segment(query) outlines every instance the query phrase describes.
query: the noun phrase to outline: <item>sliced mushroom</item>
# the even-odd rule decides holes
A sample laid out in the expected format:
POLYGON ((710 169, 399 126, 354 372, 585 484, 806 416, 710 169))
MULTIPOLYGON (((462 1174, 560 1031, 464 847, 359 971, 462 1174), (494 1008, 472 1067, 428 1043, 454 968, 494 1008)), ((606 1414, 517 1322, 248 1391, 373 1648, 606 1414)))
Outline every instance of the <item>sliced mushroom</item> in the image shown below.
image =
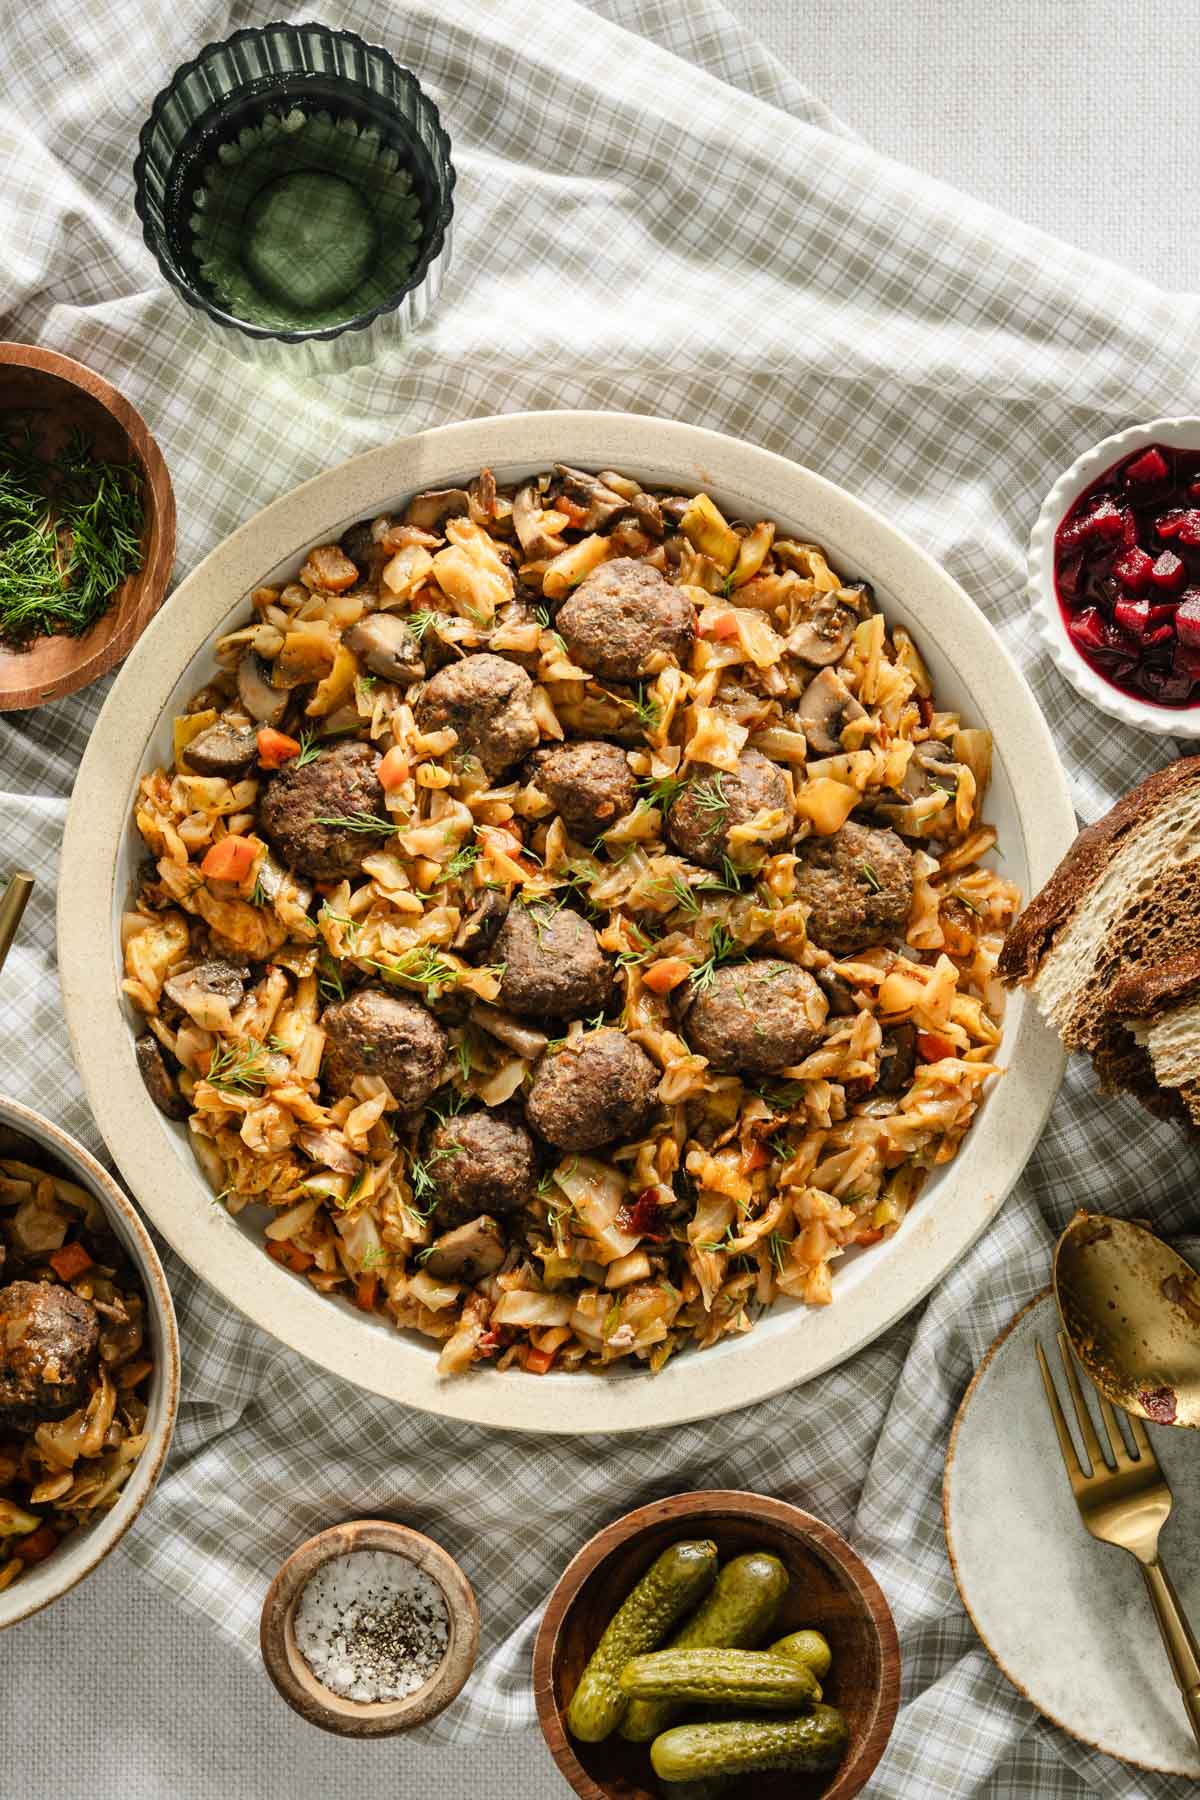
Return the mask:
POLYGON ((188 767, 200 775, 210 776, 241 777, 248 772, 257 757, 257 734, 253 729, 219 721, 200 734, 187 745, 183 758, 188 767))
POLYGON ((631 509, 629 501, 608 487, 594 475, 562 464, 555 464, 556 471, 561 480, 564 493, 576 504, 587 507, 587 515, 579 524, 579 528, 587 532, 601 531, 618 517, 631 509))
POLYGON ((865 717, 865 710, 833 668, 825 668, 809 683, 798 703, 796 717, 805 735, 809 748, 823 754, 834 754, 841 748, 841 735, 849 721, 865 717))
POLYGON ((483 468, 472 482, 468 491, 471 518, 486 529, 496 517, 496 502, 497 494, 495 478, 491 469, 483 468))
POLYGON ((663 518, 676 528, 692 503, 688 496, 656 496, 663 518))
POLYGON ((521 1022, 503 1010, 481 1005, 473 1007, 470 1016, 473 1022, 490 1035, 526 1059, 535 1059, 543 1053, 549 1040, 547 1035, 521 1022))
POLYGON ((368 576, 382 557, 376 526, 381 522, 363 520, 352 525, 343 534, 339 542, 340 549, 356 566, 363 577, 368 576))
POLYGON ((470 498, 466 489, 452 488, 443 490, 432 490, 417 494, 409 502, 404 515, 404 524, 425 531, 438 531, 448 517, 467 515, 470 510, 470 498))
POLYGON ((819 595, 809 615, 793 627, 786 641, 788 651, 800 660, 820 669, 837 662, 848 648, 858 619, 854 610, 840 603, 835 594, 819 595))
POLYGON ((935 740, 916 745, 900 786, 900 792, 909 799, 919 798, 935 787, 952 791, 957 785, 957 767, 951 747, 943 742, 935 740))
POLYGON ((633 511, 643 530, 654 538, 660 538, 664 535, 665 525, 662 508, 657 500, 652 496, 643 492, 639 492, 633 496, 631 503, 633 511))
POLYGON ((273 903, 282 896, 289 896, 302 911, 306 911, 312 902, 313 892, 311 884, 283 866, 269 851, 260 861, 257 871, 257 882, 267 900, 273 903))
POLYGON ((473 1284, 497 1272, 503 1264, 507 1251, 505 1236, 499 1224, 488 1215, 484 1214, 438 1237, 422 1258, 422 1266, 434 1279, 473 1284))
POLYGON ((397 614, 384 612, 367 615, 346 632, 343 640, 347 647, 366 667, 372 674, 406 687, 423 678, 425 671, 419 644, 403 618, 397 614))
POLYGON ((242 1001, 245 989, 244 984, 250 972, 248 967, 214 959, 204 962, 171 977, 164 983, 163 994, 168 1001, 183 1012, 202 1029, 227 1029, 231 1009, 242 1001))
POLYGON ((565 539, 544 530, 541 523, 542 499, 535 484, 531 482, 521 487, 515 495, 513 503, 513 525, 524 556, 529 560, 536 561, 554 557, 562 553, 567 547, 565 539))
POLYGON ((854 999, 853 991, 848 983, 830 967, 813 969, 812 973, 828 999, 830 1016, 847 1017, 856 1015, 859 1009, 854 999))
POLYGON ((289 692, 273 686, 268 668, 253 651, 247 651, 239 661, 237 678, 239 699, 254 720, 263 725, 276 726, 282 719, 289 703, 289 692))
POLYGON ((508 911, 507 902, 499 893, 489 890, 484 892, 476 907, 463 918, 452 942, 451 948, 470 963, 480 963, 495 942, 508 911))
POLYGON ((337 1173, 358 1176, 362 1167, 362 1158, 352 1151, 343 1133, 331 1128, 301 1127, 296 1137, 302 1151, 314 1162, 337 1173))
POLYGON ((895 1095, 905 1092, 911 1083, 915 1067, 917 1042, 916 1028, 911 1023, 900 1023, 885 1033, 880 1053, 880 1073, 877 1086, 880 1092, 887 1095, 895 1095))
POLYGON ((191 1110, 168 1069, 162 1049, 153 1035, 147 1031, 135 1041, 135 1056, 144 1084, 154 1104, 169 1119, 181 1121, 188 1119, 191 1110))

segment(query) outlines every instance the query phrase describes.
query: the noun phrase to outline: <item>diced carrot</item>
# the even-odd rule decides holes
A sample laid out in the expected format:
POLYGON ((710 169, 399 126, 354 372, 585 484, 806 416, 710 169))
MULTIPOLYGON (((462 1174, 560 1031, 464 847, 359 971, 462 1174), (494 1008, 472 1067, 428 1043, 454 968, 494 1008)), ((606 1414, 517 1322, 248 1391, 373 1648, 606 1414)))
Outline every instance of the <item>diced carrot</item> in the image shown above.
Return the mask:
POLYGON ((315 1259, 312 1255, 287 1242, 272 1241, 267 1244, 267 1252, 273 1259, 295 1272, 305 1272, 314 1265, 315 1259))
POLYGON ((709 610, 703 616, 702 631, 704 635, 722 641, 728 641, 738 636, 739 628, 735 612, 729 610, 716 612, 709 610))
POLYGON ((410 772, 410 765, 406 754, 400 746, 393 746, 382 758, 377 771, 378 778, 385 791, 390 792, 408 780, 410 772))
POLYGON ((359 1276, 356 1285, 354 1299, 354 1304, 362 1310, 371 1312, 375 1306, 378 1287, 378 1277, 373 1274, 359 1276))
POLYGON ((314 547, 300 573, 300 579, 306 586, 340 594, 355 585, 360 576, 357 567, 335 543, 314 547))
POLYGON ((582 527, 588 515, 588 509, 564 495, 554 500, 553 505, 555 509, 567 515, 572 525, 576 528, 582 527))
POLYGON ((852 1241, 858 1245, 867 1246, 872 1245, 882 1240, 883 1234, 881 1230, 873 1228, 869 1228, 856 1234, 852 1241))
POLYGON ((535 1374, 542 1375, 549 1371, 554 1361, 555 1353, 535 1349, 531 1349, 526 1353, 525 1366, 527 1371, 535 1374))
POLYGON ((934 1062, 957 1055, 953 1042, 937 1034, 921 1032, 917 1036, 917 1047, 920 1057, 926 1062, 934 1062))
POLYGON ((284 763, 298 756, 302 748, 300 742, 288 735, 272 728, 264 727, 257 732, 258 760, 263 767, 272 770, 280 768, 284 763))
POLYGON ((18 1540, 13 1546, 13 1551, 28 1567, 44 1560, 56 1549, 59 1541, 58 1537, 49 1525, 43 1524, 27 1536, 18 1540))
POLYGON ((61 1281, 69 1282, 93 1264, 93 1259, 88 1251, 78 1241, 65 1245, 49 1254, 47 1259, 61 1281))
POLYGON ((691 974, 691 965, 681 958, 667 958, 651 964, 643 972, 642 979, 645 986, 652 992, 660 996, 669 993, 691 974))
POLYGON ((244 881, 253 867, 259 852, 258 846, 248 838, 235 834, 229 834, 210 847, 199 866, 205 878, 236 883, 244 881))
POLYGON ((741 1169, 743 1173, 751 1173, 768 1165, 771 1156, 762 1141, 756 1141, 748 1150, 743 1152, 741 1159, 741 1169))

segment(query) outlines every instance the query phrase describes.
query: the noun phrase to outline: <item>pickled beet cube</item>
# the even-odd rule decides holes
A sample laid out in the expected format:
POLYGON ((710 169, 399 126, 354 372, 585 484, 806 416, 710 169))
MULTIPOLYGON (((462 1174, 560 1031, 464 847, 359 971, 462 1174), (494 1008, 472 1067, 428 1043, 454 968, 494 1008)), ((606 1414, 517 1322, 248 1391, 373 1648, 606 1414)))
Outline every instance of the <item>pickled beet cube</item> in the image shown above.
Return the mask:
POLYGON ((1123 473, 1125 481, 1140 484, 1158 483, 1166 479, 1168 472, 1168 465, 1160 450, 1155 446, 1151 446, 1127 465, 1123 473))
POLYGON ((1116 603, 1113 613, 1114 623, 1120 628, 1142 638, 1149 627, 1150 604, 1148 600, 1121 599, 1116 603))
POLYGON ((1172 642, 1175 638, 1175 627, 1173 623, 1167 622, 1156 627, 1148 625, 1142 635, 1142 642, 1144 650, 1148 652, 1172 642))
POLYGON ((1154 560, 1149 577, 1151 584, 1162 590, 1173 591, 1183 586, 1186 580, 1187 570, 1181 559, 1169 550, 1165 550, 1154 560))
POLYGON ((1059 528, 1058 539, 1060 548, 1070 548, 1082 542, 1115 540, 1125 534, 1127 523, 1132 524, 1131 516, 1115 505, 1111 498, 1105 497, 1097 502, 1088 513, 1067 521, 1059 528))
POLYGON ((1175 612, 1175 625, 1181 648, 1190 651, 1200 651, 1200 591, 1190 590, 1175 612))
POLYGON ((1156 518, 1155 529, 1159 537, 1163 539, 1170 539, 1175 537, 1179 531, 1186 516, 1187 509, 1179 508, 1173 508, 1156 518))
POLYGON ((1113 573, 1126 589, 1133 593, 1140 593, 1149 582, 1155 561, 1142 549, 1135 547, 1125 551, 1113 564, 1113 573))
POLYGON ((1179 543, 1190 548, 1200 547, 1200 510, 1190 509, 1183 514, 1175 534, 1179 543))
POLYGON ((1109 628, 1097 608, 1087 608, 1068 621, 1068 630, 1072 639, 1081 650, 1094 654, 1108 649, 1109 628))

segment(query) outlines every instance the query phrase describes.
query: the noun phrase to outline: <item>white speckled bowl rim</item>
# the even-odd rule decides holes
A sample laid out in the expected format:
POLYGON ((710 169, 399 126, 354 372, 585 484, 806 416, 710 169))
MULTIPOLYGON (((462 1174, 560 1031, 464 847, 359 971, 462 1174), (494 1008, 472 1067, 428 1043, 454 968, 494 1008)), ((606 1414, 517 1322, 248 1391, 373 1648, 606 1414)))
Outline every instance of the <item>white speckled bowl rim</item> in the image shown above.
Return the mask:
POLYGON ((77 777, 64 843, 59 912, 60 975, 74 1050, 100 1130, 143 1207, 186 1261, 224 1297, 277 1339, 368 1390, 441 1415, 511 1430, 568 1434, 641 1430, 711 1416, 776 1394, 850 1357, 922 1299, 993 1218, 1037 1140, 1062 1076, 1064 1053, 1023 993, 1010 1002, 999 1056, 1008 1071, 990 1093, 957 1158, 933 1177, 896 1238, 842 1262, 828 1309, 778 1305, 749 1332, 701 1354, 679 1354, 660 1372, 529 1376, 519 1370, 438 1377, 435 1346, 328 1298, 266 1257, 241 1223, 215 1205, 188 1148, 186 1127, 170 1125, 150 1102, 135 1066, 130 1014, 119 992, 118 927, 137 856, 130 808, 140 773, 169 751, 171 714, 203 678, 200 654, 242 609, 254 585, 296 570, 307 549, 423 487, 441 487, 488 464, 503 482, 558 460, 589 467, 627 467, 645 481, 709 490, 737 514, 770 517, 823 543, 840 569, 871 579, 892 618, 912 625, 944 702, 992 730, 996 750, 992 813, 1003 825, 1004 869, 1031 894, 1048 878, 1076 830, 1068 789, 1049 730, 1020 674, 981 613, 948 575, 882 517, 834 485, 782 457, 697 427, 621 413, 515 414, 442 427, 366 453, 321 475, 262 511, 215 550, 182 584, 127 659, 93 731, 77 777))
POLYGON ((1078 496, 1116 462, 1155 442, 1175 448, 1200 451, 1200 417, 1175 417, 1151 421, 1108 436, 1076 459, 1049 491, 1032 532, 1028 552, 1028 590, 1041 636, 1057 669, 1083 697, 1113 718, 1138 729, 1175 738, 1200 738, 1200 701, 1180 709, 1151 705, 1112 686, 1090 667, 1070 640, 1057 598, 1054 570, 1054 542, 1058 524, 1078 496))
POLYGON ((56 1551, 0 1593, 0 1630, 12 1625, 50 1605, 92 1572, 133 1525, 154 1488, 170 1446, 179 1400, 180 1355, 173 1303, 159 1257, 137 1211, 107 1172, 79 1142, 52 1122, 19 1103, 0 1094, 0 1123, 24 1134, 60 1164, 65 1172, 98 1197, 117 1237, 140 1274, 146 1301, 146 1316, 155 1358, 147 1423, 149 1439, 114 1507, 65 1539, 56 1551))
MULTIPOLYGON (((1033 1342, 1040 1338, 1065 1405, 1065 1381, 1055 1340, 1060 1321, 1050 1288, 1022 1309, 989 1348, 966 1392, 950 1435, 943 1489, 943 1512, 948 1552, 962 1601, 987 1651, 1005 1676, 1045 1717, 1091 1748, 1148 1770, 1200 1779, 1200 1760, 1140 1574, 1130 1555, 1089 1537, 1073 1500, 1041 1384, 1033 1342)), ((1150 1426, 1152 1443, 1173 1490, 1174 1508, 1160 1540, 1162 1553, 1193 1626, 1200 1625, 1200 1432, 1150 1426)))

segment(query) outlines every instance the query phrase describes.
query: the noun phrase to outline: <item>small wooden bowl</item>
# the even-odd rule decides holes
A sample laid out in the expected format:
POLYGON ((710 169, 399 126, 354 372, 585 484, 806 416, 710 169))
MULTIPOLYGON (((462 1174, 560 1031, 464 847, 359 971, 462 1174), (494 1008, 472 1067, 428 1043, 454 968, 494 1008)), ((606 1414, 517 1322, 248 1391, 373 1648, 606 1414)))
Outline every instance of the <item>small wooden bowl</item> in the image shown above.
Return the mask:
POLYGON ((535 1643, 533 1673, 539 1723, 558 1767, 581 1800, 660 1800, 663 1792, 652 1773, 648 1745, 628 1743, 617 1734, 598 1744, 581 1744, 567 1735, 566 1708, 589 1657, 614 1612, 657 1556, 673 1542, 694 1538, 715 1540, 722 1560, 757 1548, 781 1558, 793 1582, 770 1634, 772 1639, 806 1626, 823 1631, 833 1651, 833 1667, 825 1683, 825 1699, 845 1713, 851 1735, 845 1761, 828 1776, 750 1775, 721 1786, 728 1800, 847 1800, 859 1793, 875 1769, 893 1727, 899 1701, 900 1655, 896 1630, 887 1601, 869 1570, 836 1531, 788 1503, 751 1493, 717 1490, 674 1496, 633 1511, 591 1538, 569 1565, 553 1591, 535 1643))
POLYGON ((261 1614, 260 1643, 266 1670, 281 1696, 307 1721, 332 1733, 359 1738, 381 1737, 412 1729, 439 1714, 456 1698, 472 1671, 478 1650, 479 1616, 474 1593, 460 1566, 437 1543, 421 1533, 388 1520, 355 1520, 326 1530, 307 1540, 284 1562, 268 1589, 261 1614), (377 1550, 399 1554, 435 1580, 446 1602, 450 1637, 443 1662, 423 1686, 399 1700, 370 1703, 353 1701, 330 1690, 314 1676, 296 1644, 293 1625, 295 1609, 304 1588, 320 1566, 353 1551, 377 1550))
POLYGON ((0 645, 0 711, 28 709, 72 693, 110 670, 126 655, 163 600, 174 562, 176 518, 172 485, 161 451, 138 412, 107 381, 71 358, 30 345, 0 341, 0 416, 16 411, 30 414, 38 454, 53 457, 77 426, 91 440, 99 460, 140 462, 144 477, 143 566, 126 580, 105 614, 82 636, 42 637, 17 650, 0 645))

